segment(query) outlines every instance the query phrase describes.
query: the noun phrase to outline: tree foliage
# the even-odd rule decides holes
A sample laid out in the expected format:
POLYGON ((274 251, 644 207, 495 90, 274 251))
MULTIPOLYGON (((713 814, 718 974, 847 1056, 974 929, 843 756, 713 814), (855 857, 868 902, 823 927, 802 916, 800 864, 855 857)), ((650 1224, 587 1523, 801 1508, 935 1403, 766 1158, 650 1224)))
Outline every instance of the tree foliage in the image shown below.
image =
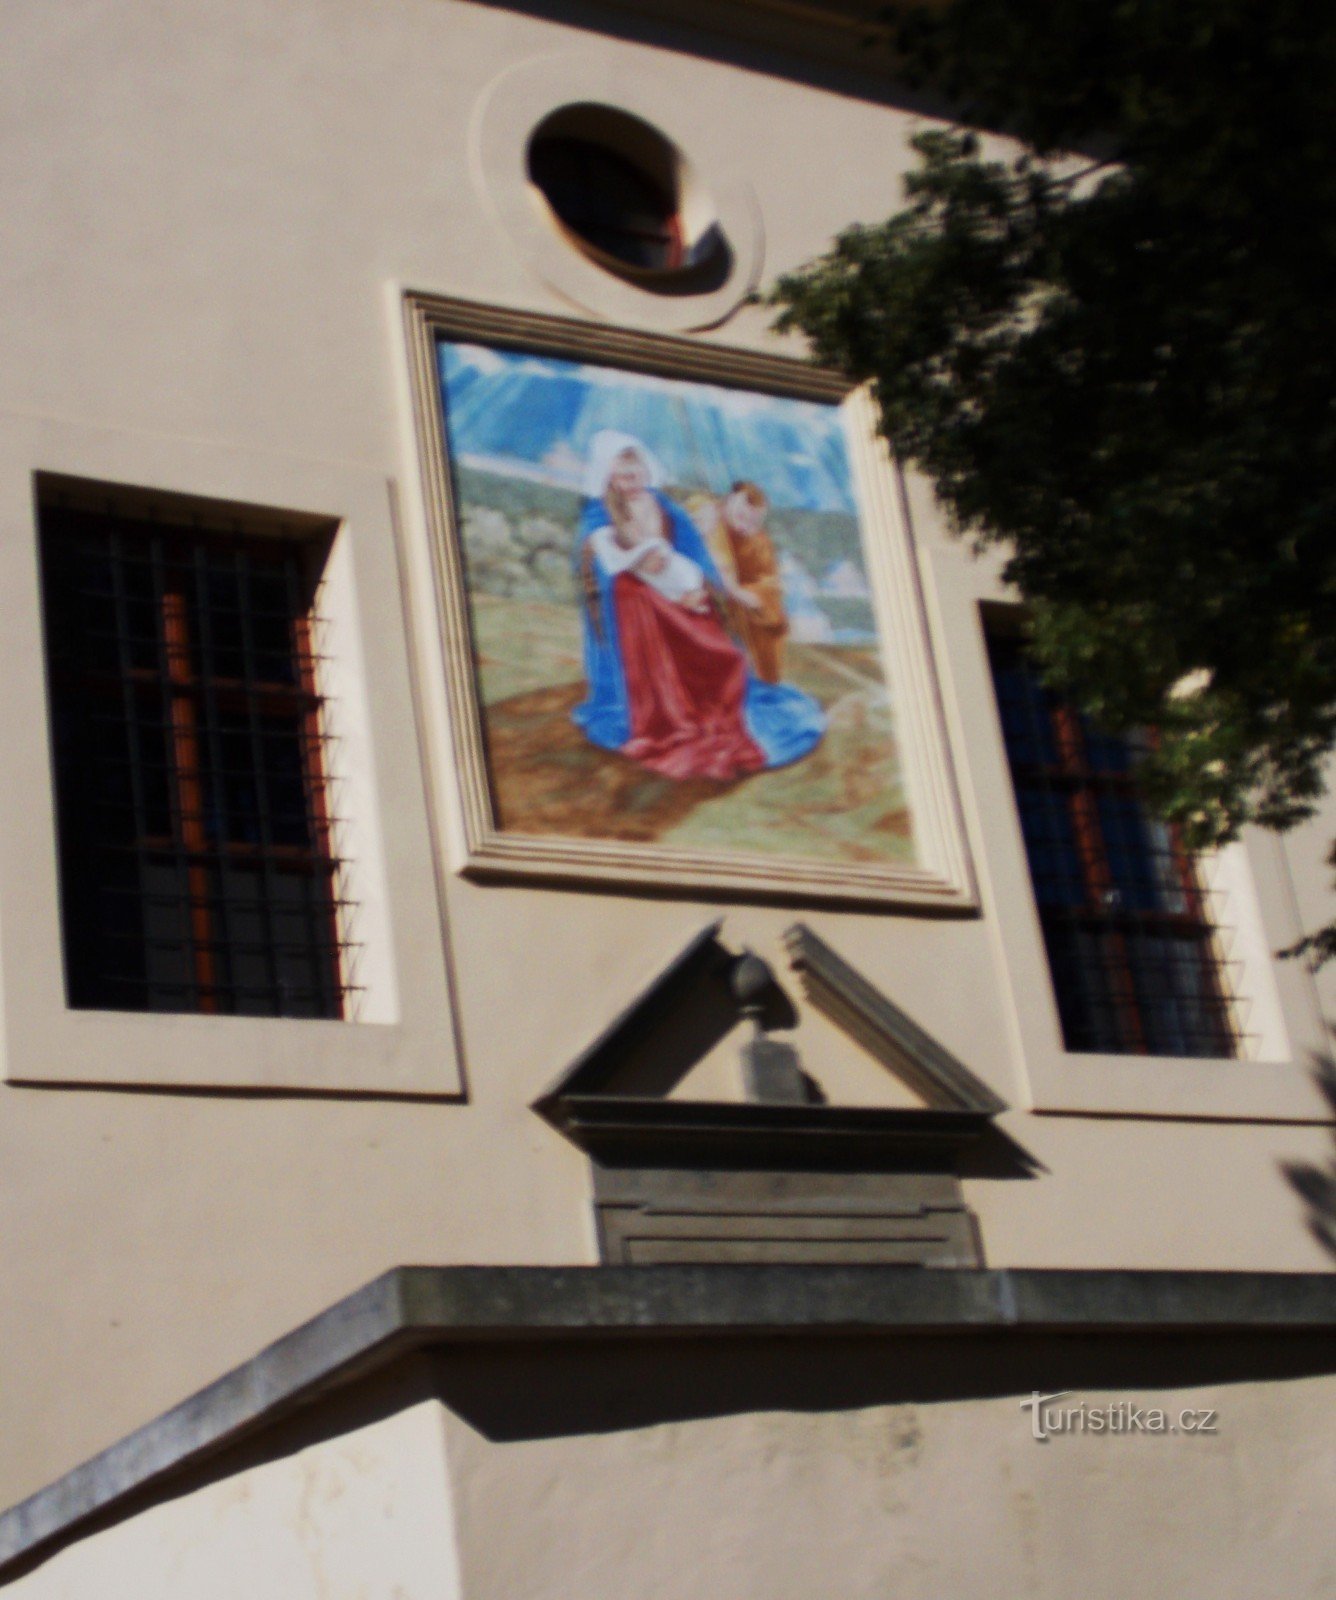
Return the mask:
MULTIPOLYGON (((903 209, 882 225, 850 227, 826 256, 778 282, 779 327, 806 333, 818 359, 872 381, 886 437, 930 478, 955 525, 980 543, 1006 547, 1008 576, 1028 600, 1035 646, 1047 676, 1111 729, 1155 725, 1160 733, 1146 776, 1161 805, 1197 846, 1230 840, 1249 821, 1284 829, 1311 812, 1336 732, 1336 178, 1331 128, 1336 92, 1336 9, 1302 0, 1058 0, 1028 8, 1007 0, 954 0, 944 9, 907 13, 899 34, 905 64, 1006 141, 940 129, 919 135, 903 209)), ((1318 953, 1336 953, 1336 929, 1317 939, 1318 953)))

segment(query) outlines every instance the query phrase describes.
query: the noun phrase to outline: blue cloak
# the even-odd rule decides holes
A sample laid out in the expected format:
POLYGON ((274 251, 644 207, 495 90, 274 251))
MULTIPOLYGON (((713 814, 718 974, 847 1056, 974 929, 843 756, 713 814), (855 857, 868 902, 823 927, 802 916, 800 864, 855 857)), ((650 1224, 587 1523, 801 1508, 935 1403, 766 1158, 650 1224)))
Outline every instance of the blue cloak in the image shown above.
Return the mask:
MULTIPOLYGON (((601 628, 597 628, 587 603, 582 608, 587 698, 571 712, 574 721, 595 745, 619 751, 631 738, 630 713, 616 619, 613 581, 596 559, 593 564, 598 586, 601 628)), ((826 714, 813 698, 793 685, 761 683, 749 670, 743 712, 746 729, 765 755, 767 768, 787 765, 810 753, 826 731, 826 714)), ((700 533, 686 511, 659 490, 651 490, 668 517, 674 548, 700 566, 709 584, 722 591, 723 579, 700 533)), ((575 554, 578 575, 589 535, 611 521, 602 500, 587 499, 583 507, 575 554)))

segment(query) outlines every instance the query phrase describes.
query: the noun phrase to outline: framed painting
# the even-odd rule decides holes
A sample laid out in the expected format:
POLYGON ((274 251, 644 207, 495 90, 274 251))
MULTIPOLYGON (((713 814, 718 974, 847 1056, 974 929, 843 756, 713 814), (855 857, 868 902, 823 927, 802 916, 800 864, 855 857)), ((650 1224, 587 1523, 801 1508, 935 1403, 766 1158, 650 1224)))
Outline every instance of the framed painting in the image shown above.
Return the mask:
POLYGON ((874 432, 870 399, 838 377, 801 363, 728 348, 411 295, 405 305, 430 532, 437 572, 467 873, 657 886, 784 898, 973 908, 973 893, 898 477, 874 432))

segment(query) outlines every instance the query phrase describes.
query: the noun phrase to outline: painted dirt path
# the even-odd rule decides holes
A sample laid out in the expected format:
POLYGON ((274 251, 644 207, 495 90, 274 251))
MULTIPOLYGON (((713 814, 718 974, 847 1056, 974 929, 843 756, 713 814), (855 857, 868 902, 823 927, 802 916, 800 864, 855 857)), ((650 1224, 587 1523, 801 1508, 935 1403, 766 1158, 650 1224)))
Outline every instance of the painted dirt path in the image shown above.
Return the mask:
POLYGON ((651 774, 625 758, 592 745, 571 720, 571 712, 583 696, 583 684, 572 683, 516 695, 489 708, 487 723, 488 771, 505 775, 503 784, 493 786, 498 822, 505 831, 653 843, 661 839, 665 831, 691 814, 702 801, 729 793, 738 784, 704 779, 677 781, 651 774))
POLYGON ((732 781, 700 779, 677 781, 650 773, 623 756, 594 747, 571 721, 570 713, 584 694, 582 683, 566 683, 511 695, 488 706, 485 722, 487 753, 498 823, 505 831, 700 848, 743 850, 872 862, 913 858, 909 819, 881 706, 868 688, 824 695, 830 720, 828 735, 814 753, 793 766, 732 781))

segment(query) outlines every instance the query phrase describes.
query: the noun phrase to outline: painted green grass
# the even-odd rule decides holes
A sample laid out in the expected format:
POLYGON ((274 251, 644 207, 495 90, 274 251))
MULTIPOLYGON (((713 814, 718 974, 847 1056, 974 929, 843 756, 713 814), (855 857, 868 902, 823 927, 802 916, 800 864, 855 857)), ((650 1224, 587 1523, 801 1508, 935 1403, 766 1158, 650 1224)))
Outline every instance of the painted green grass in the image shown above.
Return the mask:
POLYGON ((748 777, 726 794, 703 802, 661 837, 665 845, 864 862, 912 861, 914 853, 888 695, 873 678, 874 664, 866 653, 823 646, 802 646, 789 651, 787 680, 813 694, 826 708, 830 727, 818 748, 794 765, 748 777), (869 679, 863 687, 856 686, 860 675, 869 679))
POLYGON ((580 617, 574 607, 535 601, 518 601, 475 593, 471 602, 476 664, 481 700, 486 707, 525 693, 583 679, 583 652, 580 617))

